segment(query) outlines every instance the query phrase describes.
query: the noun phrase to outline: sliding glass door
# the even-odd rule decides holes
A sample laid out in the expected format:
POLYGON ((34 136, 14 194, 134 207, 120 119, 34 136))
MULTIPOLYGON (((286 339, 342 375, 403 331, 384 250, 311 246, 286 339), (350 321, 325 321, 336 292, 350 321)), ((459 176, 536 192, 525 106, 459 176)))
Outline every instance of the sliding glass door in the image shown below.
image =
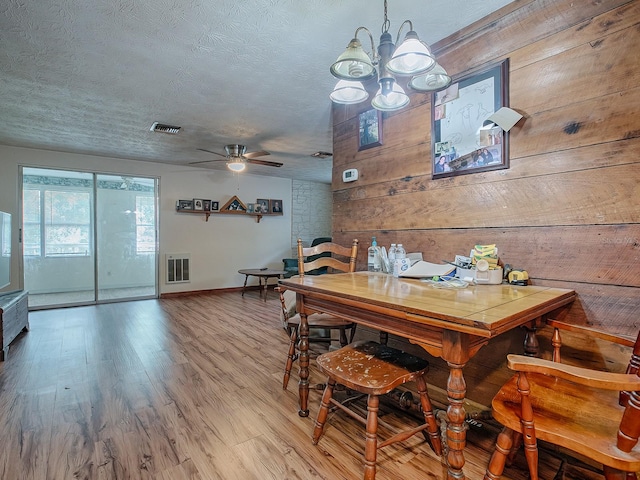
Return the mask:
POLYGON ((157 179, 87 173, 25 167, 22 172, 23 184, 23 257, 25 289, 29 291, 29 307, 42 307, 78 305, 138 298, 152 298, 157 296, 157 268, 156 217, 157 179))
POLYGON ((126 298, 156 296, 157 265, 156 242, 156 191, 154 179, 105 175, 97 175, 96 204, 97 292, 98 302, 126 298))

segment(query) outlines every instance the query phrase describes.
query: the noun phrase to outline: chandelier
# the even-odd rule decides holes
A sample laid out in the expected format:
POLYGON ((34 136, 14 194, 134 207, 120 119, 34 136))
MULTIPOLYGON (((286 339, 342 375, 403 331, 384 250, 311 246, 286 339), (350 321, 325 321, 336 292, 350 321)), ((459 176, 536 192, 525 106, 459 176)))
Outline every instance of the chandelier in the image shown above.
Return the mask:
POLYGON ((345 50, 330 68, 332 75, 339 79, 330 97, 333 102, 341 104, 355 104, 365 100, 370 96, 361 82, 378 78, 379 88, 371 103, 375 109, 386 111, 398 110, 409 104, 409 97, 397 82, 394 75, 411 77, 408 84, 411 89, 422 92, 433 92, 447 87, 451 82, 451 78, 437 62, 427 44, 419 40, 410 20, 405 20, 400 27, 396 40, 397 44, 404 26, 408 25, 410 29, 401 44, 396 49, 389 31, 390 23, 387 17, 387 0, 384 0, 384 19, 379 47, 376 51, 372 34, 366 27, 358 27, 352 39, 345 50), (365 52, 358 37, 359 32, 367 32, 371 42, 371 55, 365 52))

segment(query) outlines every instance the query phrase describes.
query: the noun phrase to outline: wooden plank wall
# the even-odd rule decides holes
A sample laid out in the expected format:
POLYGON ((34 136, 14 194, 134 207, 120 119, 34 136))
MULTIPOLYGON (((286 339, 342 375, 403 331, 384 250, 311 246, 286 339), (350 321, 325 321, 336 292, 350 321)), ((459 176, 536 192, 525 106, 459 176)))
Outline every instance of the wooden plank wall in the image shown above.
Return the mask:
POLYGON ((526 116, 510 133, 510 169, 432 180, 430 164, 431 101, 428 94, 412 94, 410 107, 383 116, 383 146, 357 152, 357 114, 370 108, 369 103, 334 107, 333 234, 336 241, 347 244, 355 237, 361 241, 357 268, 366 269, 366 250, 373 234, 381 245, 402 242, 408 251, 422 251, 426 260, 437 262, 467 253, 474 244, 498 244, 502 261, 528 270, 534 284, 573 288, 579 296, 567 320, 634 337, 640 325, 640 205, 640 1, 604 0, 583 1, 520 0, 433 46, 439 62, 454 76, 509 57, 510 61, 510 107, 526 116), (340 177, 346 168, 358 168, 360 176, 356 182, 344 184, 340 177))

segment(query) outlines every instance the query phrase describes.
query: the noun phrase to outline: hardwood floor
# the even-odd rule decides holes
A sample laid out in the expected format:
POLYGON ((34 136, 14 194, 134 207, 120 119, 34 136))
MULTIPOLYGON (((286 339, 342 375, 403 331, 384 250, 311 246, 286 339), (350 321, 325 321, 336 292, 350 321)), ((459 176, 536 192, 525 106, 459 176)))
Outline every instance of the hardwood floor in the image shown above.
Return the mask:
MULTIPOLYGON (((137 479, 178 480, 327 479, 361 479, 364 432, 360 425, 339 415, 331 416, 325 434, 317 447, 311 444, 311 432, 321 392, 310 392, 311 417, 301 419, 297 414, 297 371, 295 367, 288 392, 281 389, 287 339, 279 319, 279 300, 271 293, 265 303, 255 291, 242 297, 237 293, 198 295, 31 312, 30 331, 15 340, 4 363, 0 363, 0 480, 137 479)), ((379 452, 377 479, 446 479, 446 468, 419 435, 379 452)), ((481 479, 497 432, 495 428, 470 426, 465 471, 469 480, 481 479)), ((541 452, 541 478, 552 479, 560 461, 541 452)), ((565 480, 599 478, 580 468, 568 467, 565 480)), ((528 477, 523 468, 508 468, 504 479, 523 480, 528 477)), ((391 425, 408 419, 390 412, 383 417, 391 425)), ((312 369, 311 381, 323 381, 318 372, 312 369)), ((520 453, 515 465, 525 465, 520 453)))

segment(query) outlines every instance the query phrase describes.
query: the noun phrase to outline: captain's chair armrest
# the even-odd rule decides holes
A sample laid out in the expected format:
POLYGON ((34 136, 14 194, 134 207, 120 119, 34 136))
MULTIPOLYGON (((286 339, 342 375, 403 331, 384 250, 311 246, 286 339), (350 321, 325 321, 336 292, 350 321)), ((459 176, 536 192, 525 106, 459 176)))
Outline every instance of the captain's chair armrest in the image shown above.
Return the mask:
POLYGON ((625 374, 600 371, 581 367, 573 366, 551 361, 527 356, 511 354, 507 356, 507 364, 510 369, 518 372, 546 374, 582 385, 611 390, 640 391, 640 377, 634 374, 625 374))

